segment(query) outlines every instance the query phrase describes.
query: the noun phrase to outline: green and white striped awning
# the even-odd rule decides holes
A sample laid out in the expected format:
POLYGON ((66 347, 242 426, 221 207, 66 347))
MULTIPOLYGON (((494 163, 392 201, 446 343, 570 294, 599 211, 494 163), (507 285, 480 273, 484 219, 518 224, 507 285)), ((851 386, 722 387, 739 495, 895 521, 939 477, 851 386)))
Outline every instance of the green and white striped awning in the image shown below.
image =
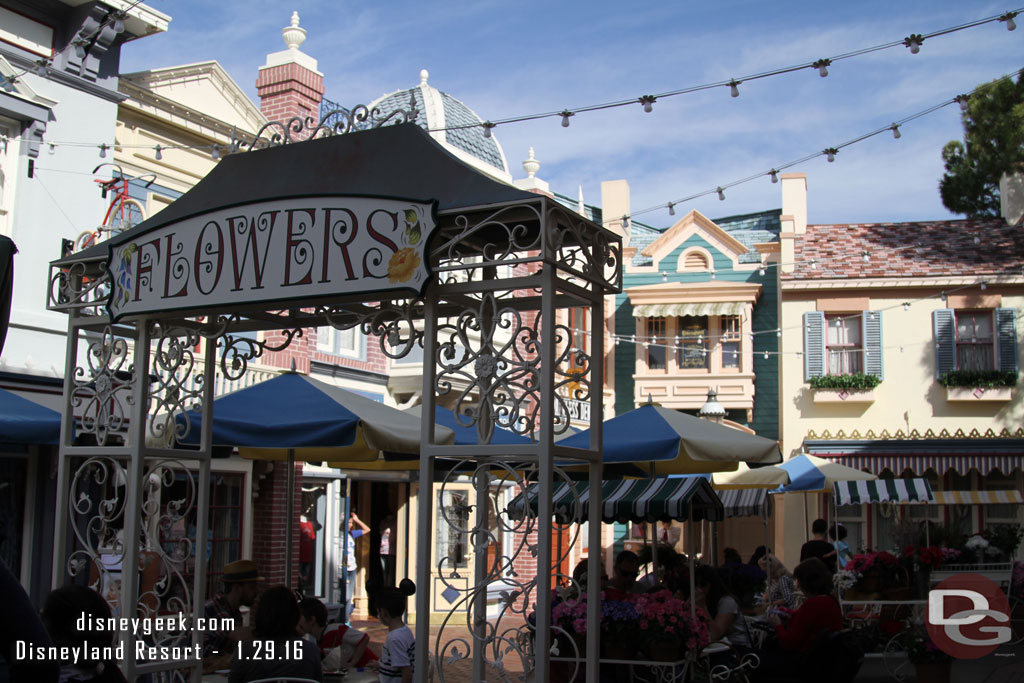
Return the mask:
POLYGON ((839 481, 834 484, 835 500, 837 506, 882 502, 905 503, 935 503, 935 497, 927 480, 922 478, 907 478, 905 479, 881 479, 865 481, 839 481))
POLYGON ((721 490, 716 491, 722 502, 726 518, 755 516, 760 517, 768 517, 771 513, 771 499, 766 488, 760 489, 743 489, 721 490))
POLYGON ((660 317, 742 315, 747 304, 740 302, 706 302, 702 303, 676 303, 654 304, 639 304, 633 308, 633 317, 660 317))
MULTIPOLYGON (((693 519, 718 521, 724 517, 722 502, 704 477, 685 477, 605 481, 602 485, 601 519, 605 522, 649 522, 659 520, 687 520, 692 503, 693 519)), ((590 490, 587 482, 560 483, 555 489, 552 498, 555 517, 562 523, 569 521, 587 521, 589 514, 590 490)), ((534 484, 525 494, 521 494, 508 503, 507 512, 511 519, 522 519, 527 513, 527 504, 532 514, 537 514, 538 485, 534 484)))

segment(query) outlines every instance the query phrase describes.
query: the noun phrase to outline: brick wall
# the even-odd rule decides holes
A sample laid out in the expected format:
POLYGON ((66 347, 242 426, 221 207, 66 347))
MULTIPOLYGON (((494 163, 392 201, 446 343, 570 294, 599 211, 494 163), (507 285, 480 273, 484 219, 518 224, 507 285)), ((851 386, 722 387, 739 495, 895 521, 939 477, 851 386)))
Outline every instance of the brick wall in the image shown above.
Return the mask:
POLYGON ((261 69, 256 82, 257 92, 260 98, 260 110, 269 120, 286 122, 294 117, 312 117, 314 121, 319 121, 319 106, 324 94, 323 76, 297 63, 290 63, 261 69))
POLYGON ((301 463, 295 463, 294 504, 290 514, 287 508, 287 462, 278 462, 259 484, 258 496, 254 502, 253 517, 254 521, 252 556, 268 586, 282 585, 286 583, 286 538, 288 523, 292 524, 292 587, 298 587, 298 564, 300 531, 299 518, 301 508, 303 476, 301 463))

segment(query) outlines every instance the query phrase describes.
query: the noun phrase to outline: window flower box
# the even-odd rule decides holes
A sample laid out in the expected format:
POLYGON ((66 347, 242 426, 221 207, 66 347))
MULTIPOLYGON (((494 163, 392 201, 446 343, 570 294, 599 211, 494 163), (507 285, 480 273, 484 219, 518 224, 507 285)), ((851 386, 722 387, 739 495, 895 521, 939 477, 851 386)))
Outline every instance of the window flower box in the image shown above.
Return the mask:
POLYGON ((1003 402, 1010 401, 1012 397, 1012 387, 956 387, 950 386, 946 388, 948 402, 1003 402))
POLYGON ((875 400, 874 389, 817 388, 813 390, 813 400, 815 404, 842 403, 847 403, 851 404, 862 403, 870 403, 875 400))

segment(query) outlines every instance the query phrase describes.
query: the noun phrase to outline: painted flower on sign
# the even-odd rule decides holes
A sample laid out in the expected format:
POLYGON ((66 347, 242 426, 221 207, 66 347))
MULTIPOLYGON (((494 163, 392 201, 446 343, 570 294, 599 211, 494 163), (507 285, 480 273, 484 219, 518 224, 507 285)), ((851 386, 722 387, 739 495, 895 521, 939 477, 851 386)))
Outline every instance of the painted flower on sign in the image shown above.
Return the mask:
POLYGON ((421 265, 421 257, 411 248, 404 248, 397 251, 391 256, 388 266, 388 276, 391 283, 399 283, 406 282, 411 279, 415 271, 421 265))

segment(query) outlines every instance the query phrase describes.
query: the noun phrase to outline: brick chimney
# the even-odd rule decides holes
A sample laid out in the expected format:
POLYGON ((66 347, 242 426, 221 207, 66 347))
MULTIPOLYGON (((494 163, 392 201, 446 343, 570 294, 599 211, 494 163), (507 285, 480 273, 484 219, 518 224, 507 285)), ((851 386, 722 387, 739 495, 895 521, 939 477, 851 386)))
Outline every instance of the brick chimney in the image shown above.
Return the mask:
POLYGON ((299 16, 297 12, 293 12, 289 26, 282 30, 282 37, 288 49, 266 55, 266 65, 260 67, 256 84, 261 111, 268 120, 286 122, 294 117, 312 117, 315 123, 319 121, 319 108, 324 93, 323 74, 317 70, 317 60, 299 50, 306 37, 306 30, 299 26, 299 16))

